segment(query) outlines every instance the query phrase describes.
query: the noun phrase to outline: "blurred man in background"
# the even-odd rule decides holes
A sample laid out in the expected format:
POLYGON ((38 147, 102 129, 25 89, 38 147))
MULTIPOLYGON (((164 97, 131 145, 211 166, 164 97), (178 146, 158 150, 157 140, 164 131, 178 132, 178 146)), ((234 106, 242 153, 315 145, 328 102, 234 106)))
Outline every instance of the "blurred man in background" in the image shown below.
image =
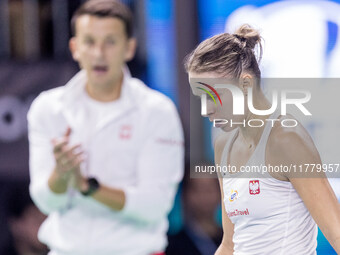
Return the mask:
POLYGON ((126 6, 115 0, 89 0, 77 10, 72 19, 72 26, 74 34, 70 41, 70 47, 73 57, 79 64, 82 70, 64 86, 44 92, 34 101, 28 114, 30 153, 30 174, 31 178, 30 191, 33 200, 48 217, 39 230, 39 239, 51 249, 50 255, 114 255, 143 255, 162 254, 167 244, 166 233, 168 226, 167 215, 171 208, 178 183, 182 179, 183 165, 183 137, 180 121, 175 106, 167 97, 147 87, 139 80, 132 78, 125 66, 126 62, 133 58, 136 44, 132 31, 132 15, 126 6))
POLYGON ((183 179, 182 194, 182 202, 184 218, 184 223, 180 232, 175 235, 169 237, 169 245, 166 252, 167 255, 209 255, 215 252, 222 239, 223 234, 222 229, 216 220, 216 213, 220 203, 220 194, 218 182, 216 178, 190 178, 189 170, 183 179))

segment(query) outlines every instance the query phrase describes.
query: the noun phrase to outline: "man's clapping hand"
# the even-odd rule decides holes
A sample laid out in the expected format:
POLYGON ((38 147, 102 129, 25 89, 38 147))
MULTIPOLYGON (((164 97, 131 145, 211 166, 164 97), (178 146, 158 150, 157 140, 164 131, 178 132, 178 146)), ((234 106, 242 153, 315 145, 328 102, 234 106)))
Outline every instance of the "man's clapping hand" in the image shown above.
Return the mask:
POLYGON ((71 129, 68 127, 64 135, 60 138, 52 139, 53 148, 53 152, 56 164, 53 172, 49 179, 49 185, 52 191, 59 193, 64 193, 67 189, 68 183, 71 177, 71 176, 75 176, 75 186, 82 178, 80 171, 80 165, 84 160, 84 153, 82 149, 80 144, 70 145, 70 139, 71 129))

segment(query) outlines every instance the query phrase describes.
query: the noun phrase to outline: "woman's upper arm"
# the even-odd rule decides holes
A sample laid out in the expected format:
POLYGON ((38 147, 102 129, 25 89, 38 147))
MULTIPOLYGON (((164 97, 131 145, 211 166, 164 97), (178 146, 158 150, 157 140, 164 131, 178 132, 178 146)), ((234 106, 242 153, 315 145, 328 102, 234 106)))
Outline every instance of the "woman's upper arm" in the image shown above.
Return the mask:
POLYGON ((221 246, 222 245, 226 248, 231 251, 233 251, 233 247, 234 245, 232 240, 233 238, 234 230, 234 226, 228 217, 227 218, 224 202, 223 183, 221 178, 219 178, 220 187, 221 191, 221 201, 222 217, 223 237, 222 242, 221 246))
MULTIPOLYGON (((227 217, 225 208, 224 203, 223 181, 222 177, 219 174, 218 176, 221 193, 221 201, 222 217, 223 237, 221 246, 223 246, 223 251, 228 250, 232 255, 233 249, 233 242, 232 240, 234 232, 234 226, 228 217, 227 217)), ((229 134, 224 134, 220 136, 216 139, 215 146, 215 164, 220 164, 221 158, 222 153, 225 145, 229 137, 229 134)))
POLYGON ((285 174, 294 187, 317 224, 327 239, 337 251, 339 253, 340 245, 335 243, 340 239, 340 207, 337 199, 330 185, 326 176, 322 171, 319 174, 313 166, 322 165, 319 154, 314 144, 308 134, 301 134, 301 130, 297 132, 295 130, 289 131, 286 130, 278 133, 278 134, 271 144, 272 150, 269 163, 277 165, 286 165, 301 166, 302 170, 300 173, 292 172, 285 174))

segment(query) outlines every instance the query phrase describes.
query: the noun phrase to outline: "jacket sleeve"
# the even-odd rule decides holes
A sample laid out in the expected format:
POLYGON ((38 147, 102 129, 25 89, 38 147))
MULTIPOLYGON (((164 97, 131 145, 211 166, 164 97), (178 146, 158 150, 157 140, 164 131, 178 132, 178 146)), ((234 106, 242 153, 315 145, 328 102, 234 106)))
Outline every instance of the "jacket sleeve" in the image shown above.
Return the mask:
POLYGON ((53 211, 60 209, 66 206, 67 200, 67 194, 57 194, 51 191, 48 185, 48 180, 52 172, 55 165, 55 160, 53 156, 53 148, 51 142, 52 136, 48 130, 51 124, 50 113, 48 110, 47 100, 42 93, 38 98, 34 100, 27 115, 28 119, 29 156, 30 180, 30 194, 34 202, 43 213, 48 214, 53 211))
POLYGON ((157 222, 167 216, 172 207, 178 185, 183 176, 184 164, 184 143, 182 126, 176 109, 172 102, 161 107, 158 107, 157 111, 150 111, 145 130, 145 139, 137 160, 137 185, 124 188, 126 199, 125 205, 121 213, 140 221, 147 222, 157 222))

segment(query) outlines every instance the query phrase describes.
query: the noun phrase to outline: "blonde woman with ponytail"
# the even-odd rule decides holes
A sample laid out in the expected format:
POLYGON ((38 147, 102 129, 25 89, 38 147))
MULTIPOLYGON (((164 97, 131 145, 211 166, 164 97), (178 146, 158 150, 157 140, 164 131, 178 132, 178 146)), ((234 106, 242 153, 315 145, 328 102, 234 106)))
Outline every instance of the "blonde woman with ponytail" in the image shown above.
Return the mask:
MULTIPOLYGON (((288 172, 267 172, 248 175, 241 171, 242 166, 258 165, 267 166, 321 164, 320 156, 311 138, 305 128, 300 124, 295 127, 285 127, 276 122, 271 125, 265 119, 294 119, 293 116, 282 115, 277 111, 270 115, 257 115, 251 112, 245 102, 244 115, 233 115, 233 98, 229 89, 214 88, 214 84, 209 84, 210 90, 218 93, 221 104, 216 104, 211 100, 206 100, 206 109, 203 115, 211 120, 218 119, 229 120, 237 124, 232 126, 223 121, 216 126, 225 131, 215 141, 215 164, 222 166, 232 166, 237 172, 227 172, 219 177, 222 199, 222 215, 224 235, 223 240, 215 255, 227 255, 231 254, 246 255, 273 255, 280 254, 309 255, 316 254, 317 224, 336 252, 340 254, 340 207, 325 175, 320 174, 316 176, 307 170, 306 176, 297 176, 288 172), (261 127, 253 127, 242 125, 242 120, 257 119, 267 123, 261 127)), ((188 73, 193 93, 198 96, 202 95, 203 88, 197 89, 201 84, 206 82, 206 78, 227 79, 242 92, 246 103, 249 91, 251 92, 254 108, 260 110, 266 110, 271 108, 271 104, 266 98, 260 87, 261 75, 258 62, 262 55, 261 38, 259 32, 248 25, 243 25, 233 34, 225 33, 214 36, 204 41, 186 58, 185 66, 188 73), (255 47, 260 50, 259 59, 256 58, 255 47)))

